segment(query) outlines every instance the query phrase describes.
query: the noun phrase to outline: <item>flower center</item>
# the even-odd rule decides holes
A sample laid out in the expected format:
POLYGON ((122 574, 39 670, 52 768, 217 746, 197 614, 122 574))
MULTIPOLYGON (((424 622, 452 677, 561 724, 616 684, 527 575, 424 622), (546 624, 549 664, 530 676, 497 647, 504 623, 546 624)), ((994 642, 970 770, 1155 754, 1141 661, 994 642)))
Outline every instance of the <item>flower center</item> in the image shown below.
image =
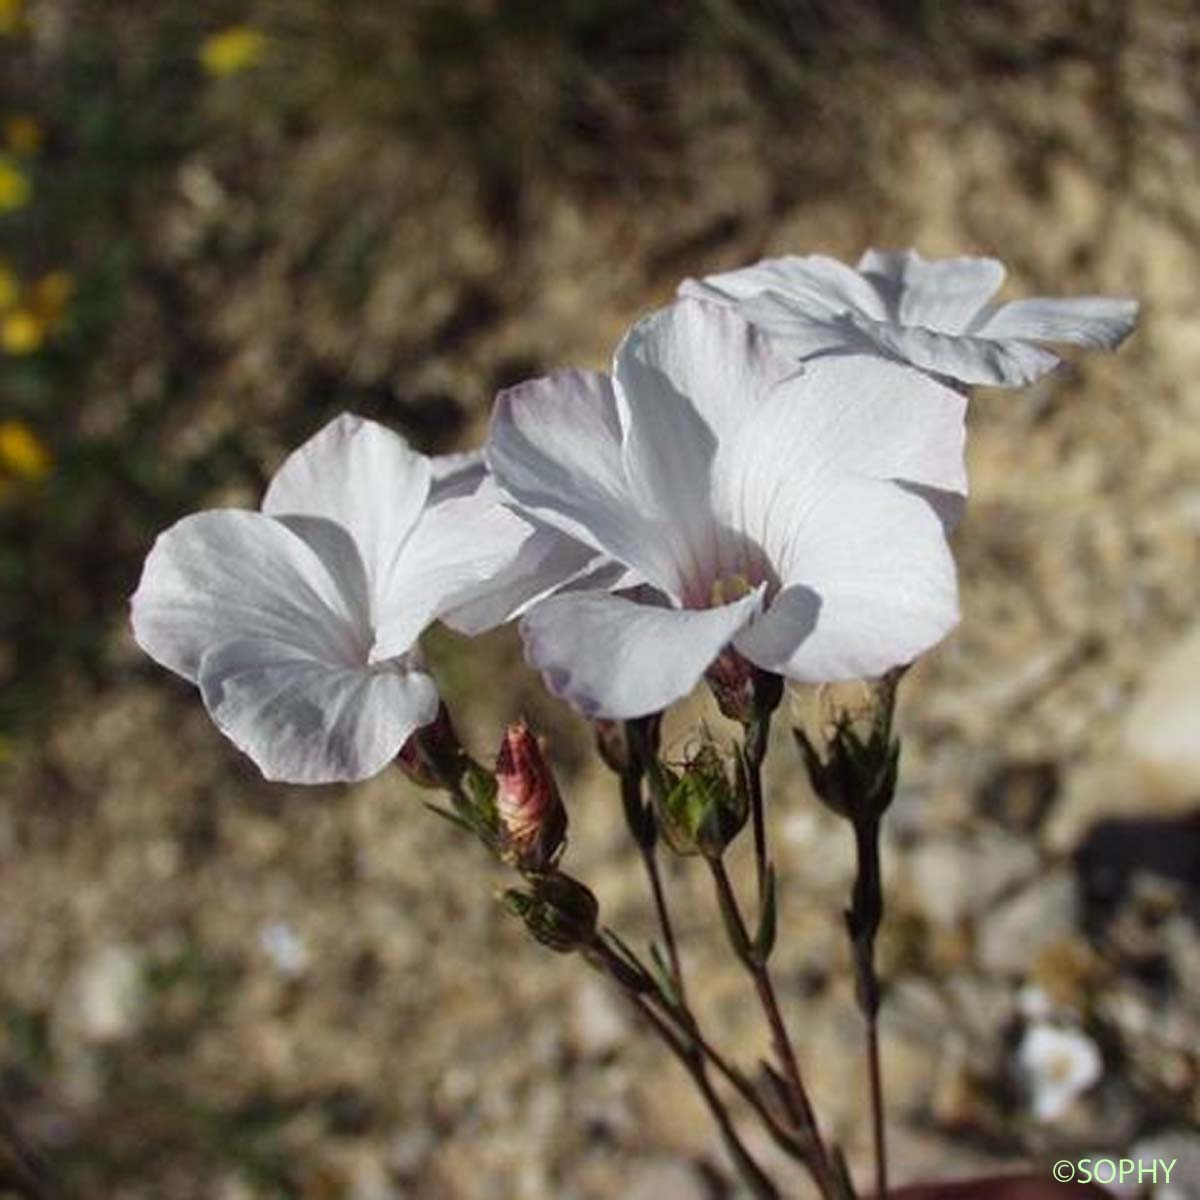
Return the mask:
POLYGON ((739 572, 730 575, 720 576, 713 582, 710 593, 710 607, 717 607, 736 602, 752 592, 753 586, 747 577, 739 572))

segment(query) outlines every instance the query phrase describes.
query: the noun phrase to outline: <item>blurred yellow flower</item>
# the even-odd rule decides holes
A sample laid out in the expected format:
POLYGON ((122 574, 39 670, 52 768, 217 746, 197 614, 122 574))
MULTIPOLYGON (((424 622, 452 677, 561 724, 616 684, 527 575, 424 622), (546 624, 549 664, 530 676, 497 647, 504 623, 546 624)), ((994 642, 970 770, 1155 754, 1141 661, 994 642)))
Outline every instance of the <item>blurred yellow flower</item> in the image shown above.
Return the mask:
POLYGON ((0 35, 10 35, 20 32, 24 25, 24 0, 0 0, 0 35))
POLYGON ((34 353, 41 348, 45 340, 47 329, 45 324, 36 313, 25 307, 19 307, 5 314, 0 325, 0 345, 5 353, 15 356, 22 356, 34 353))
POLYGON ((27 114, 10 114, 3 119, 4 140, 9 150, 15 154, 28 156, 37 153, 43 142, 43 133, 40 123, 33 117, 27 114))
POLYGON ((31 311, 50 332, 61 324, 75 289, 75 281, 70 272, 61 269, 46 273, 29 289, 28 304, 31 311))
POLYGON ((0 420, 0 472, 27 482, 35 482, 42 479, 51 471, 53 463, 50 452, 29 426, 19 419, 0 420))
POLYGON ((0 154, 0 212, 7 212, 22 208, 28 203, 31 193, 31 185, 24 171, 7 156, 0 154))
POLYGON ((262 59, 268 45, 266 36, 249 26, 238 25, 229 27, 207 38, 201 47, 200 60, 205 70, 213 76, 222 77, 234 74, 254 66, 262 59))
POLYGON ((0 313, 4 313, 17 303, 20 292, 20 286, 19 281, 15 273, 6 263, 0 262, 0 313))

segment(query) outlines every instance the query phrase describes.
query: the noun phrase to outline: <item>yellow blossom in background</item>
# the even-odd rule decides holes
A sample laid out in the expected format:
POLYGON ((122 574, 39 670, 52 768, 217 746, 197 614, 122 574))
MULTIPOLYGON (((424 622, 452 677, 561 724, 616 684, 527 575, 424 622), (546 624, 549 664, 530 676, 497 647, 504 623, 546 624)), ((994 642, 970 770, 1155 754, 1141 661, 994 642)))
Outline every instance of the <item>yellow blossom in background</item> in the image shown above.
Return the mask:
POLYGON ((0 262, 0 313, 4 313, 16 305, 20 294, 20 285, 17 276, 6 263, 0 262))
POLYGON ((43 135, 41 126, 35 118, 26 114, 10 114, 3 119, 3 135, 6 146, 14 154, 27 156, 36 154, 42 145, 43 135))
POLYGON ((240 25, 229 27, 207 38, 200 49, 200 60, 205 70, 210 74, 217 77, 229 76, 254 66, 262 59, 267 47, 267 39, 262 33, 248 26, 240 25))
POLYGON ((74 277, 64 269, 47 272, 21 295, 20 283, 12 271, 0 262, 0 349, 10 356, 23 356, 37 352, 45 342, 62 324, 75 289, 74 277))
POLYGON ((0 0, 0 35, 10 35, 18 33, 23 29, 25 21, 24 0, 0 0))
POLYGON ((8 212, 22 208, 28 203, 31 193, 31 185, 25 172, 6 155, 0 155, 0 212, 8 212))
POLYGON ((36 352, 44 343, 47 331, 45 324, 36 314, 26 307, 19 307, 5 314, 0 325, 0 347, 6 353, 13 356, 25 356, 36 352))
POLYGON ((43 275, 28 291, 28 305, 30 310, 49 332, 56 330, 61 324, 75 289, 75 281, 69 271, 55 270, 43 275))
POLYGON ((27 482, 36 482, 44 478, 52 468, 52 458, 49 451, 29 426, 19 419, 0 420, 0 473, 27 482))

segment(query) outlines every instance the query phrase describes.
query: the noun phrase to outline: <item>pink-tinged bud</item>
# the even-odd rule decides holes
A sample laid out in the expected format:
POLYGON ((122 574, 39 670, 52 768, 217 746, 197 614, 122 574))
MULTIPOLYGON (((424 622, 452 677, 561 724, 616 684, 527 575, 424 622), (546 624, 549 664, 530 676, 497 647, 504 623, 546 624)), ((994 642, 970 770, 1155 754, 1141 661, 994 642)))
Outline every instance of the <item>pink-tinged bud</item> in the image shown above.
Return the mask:
POLYGON ((753 666, 739 653, 731 647, 726 647, 713 662, 705 676, 720 710, 728 719, 747 725, 755 718, 755 672, 753 666))
POLYGON ((565 843, 567 817, 555 781, 537 740, 524 722, 520 721, 509 726, 497 757, 495 775, 497 787, 496 804, 500 829, 499 844, 502 857, 513 866, 528 872, 544 872, 552 867, 565 843))
POLYGON ((411 782, 422 788, 437 789, 452 786, 461 776, 463 769, 463 757, 462 748, 445 705, 441 704, 434 721, 416 730, 406 741, 397 756, 396 763, 411 782))

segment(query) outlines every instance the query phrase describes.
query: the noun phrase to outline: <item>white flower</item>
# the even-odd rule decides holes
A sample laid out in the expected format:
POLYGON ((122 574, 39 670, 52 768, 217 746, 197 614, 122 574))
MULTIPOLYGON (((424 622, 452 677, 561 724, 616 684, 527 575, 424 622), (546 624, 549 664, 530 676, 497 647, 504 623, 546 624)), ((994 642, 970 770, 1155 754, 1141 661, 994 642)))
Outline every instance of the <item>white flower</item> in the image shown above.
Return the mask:
POLYGON ((1061 360, 1044 343, 1067 343, 1112 351, 1134 330, 1139 308, 1133 300, 1088 296, 1065 299, 1021 299, 997 306, 989 302, 1006 275, 1003 265, 995 259, 967 257, 926 261, 914 250, 899 252, 867 250, 855 269, 824 255, 792 256, 764 260, 749 267, 682 282, 679 293, 735 306, 746 319, 774 337, 785 351, 800 360, 838 353, 879 353, 959 383, 1015 387, 1031 383, 1056 367, 1061 360))
POLYGON ((1017 1061, 1028 1092, 1035 1117, 1041 1122, 1052 1122, 1064 1115, 1076 1098, 1100 1079, 1103 1069, 1103 1062, 1097 1045, 1082 1032, 1049 1024, 1036 1024, 1027 1029, 1018 1049, 1017 1061))
POLYGON ((498 398, 487 451, 496 481, 521 508, 610 557, 644 585, 629 594, 579 589, 540 602, 521 623, 527 656, 553 690, 590 716, 626 718, 655 712, 688 693, 727 644, 763 669, 809 681, 875 675, 911 659, 939 640, 958 621, 955 574, 942 523, 953 521, 965 493, 963 397, 913 370, 875 358, 833 358, 798 370, 733 311, 686 299, 635 325, 616 353, 614 375, 570 371, 509 389, 498 398))
POLYGON ((360 780, 378 772, 394 757, 410 734, 436 716, 439 697, 416 644, 420 633, 439 616, 473 632, 506 619, 587 562, 592 552, 576 546, 562 563, 561 539, 532 526, 501 505, 479 459, 428 460, 381 426, 346 414, 334 420, 287 459, 269 486, 260 512, 217 510, 188 516, 161 535, 148 557, 131 607, 135 640, 153 659, 196 684, 215 723, 271 779, 307 783, 360 780))

